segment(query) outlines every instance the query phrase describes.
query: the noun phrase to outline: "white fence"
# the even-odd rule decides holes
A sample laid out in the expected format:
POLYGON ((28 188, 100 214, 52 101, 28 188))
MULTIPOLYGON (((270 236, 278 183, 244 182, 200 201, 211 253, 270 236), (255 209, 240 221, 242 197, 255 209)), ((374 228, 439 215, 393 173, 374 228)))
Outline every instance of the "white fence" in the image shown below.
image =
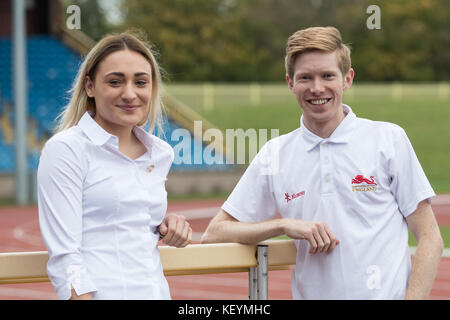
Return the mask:
MULTIPOLYGON (((194 108, 202 108, 205 110, 211 110, 218 106, 239 105, 259 106, 265 103, 273 103, 274 105, 281 102, 295 102, 295 99, 288 89, 287 84, 279 83, 255 83, 227 84, 199 83, 197 84, 170 84, 166 85, 166 90, 184 103, 194 108)), ((344 93, 344 99, 352 100, 357 98, 372 97, 380 97, 389 98, 396 101, 418 97, 432 97, 444 101, 448 101, 450 96, 450 84, 447 82, 439 83, 391 83, 377 84, 373 83, 363 84, 355 84, 348 90, 344 93)))

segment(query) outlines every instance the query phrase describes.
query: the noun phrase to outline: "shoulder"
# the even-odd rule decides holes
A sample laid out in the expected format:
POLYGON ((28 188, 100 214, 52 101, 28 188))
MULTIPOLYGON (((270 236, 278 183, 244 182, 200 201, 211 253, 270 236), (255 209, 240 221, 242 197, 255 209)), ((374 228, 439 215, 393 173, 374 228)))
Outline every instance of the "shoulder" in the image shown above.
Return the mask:
POLYGON ((83 172, 88 166, 88 159, 86 149, 86 138, 84 138, 78 128, 76 126, 57 133, 46 142, 40 156, 38 170, 42 179, 42 174, 53 174, 59 172, 73 173, 74 172, 83 172))
POLYGON ((298 128, 290 132, 271 139, 264 144, 263 148, 266 148, 272 150, 287 147, 292 144, 297 144, 299 139, 301 135, 301 130, 302 129, 298 128))
POLYGON ((71 150, 75 152, 80 152, 84 147, 85 143, 85 139, 82 134, 81 130, 76 126, 70 128, 57 133, 50 138, 44 145, 43 152, 50 150, 67 149, 71 150))
POLYGON ((170 161, 173 161, 174 157, 174 152, 172 146, 168 143, 159 137, 156 136, 152 134, 147 133, 151 141, 152 145, 153 152, 157 155, 158 155, 158 158, 170 159, 170 161))
POLYGON ((383 121, 379 121, 362 118, 357 118, 355 128, 356 133, 363 137, 367 138, 372 137, 375 139, 395 142, 402 138, 406 136, 405 130, 400 126, 394 123, 383 121))

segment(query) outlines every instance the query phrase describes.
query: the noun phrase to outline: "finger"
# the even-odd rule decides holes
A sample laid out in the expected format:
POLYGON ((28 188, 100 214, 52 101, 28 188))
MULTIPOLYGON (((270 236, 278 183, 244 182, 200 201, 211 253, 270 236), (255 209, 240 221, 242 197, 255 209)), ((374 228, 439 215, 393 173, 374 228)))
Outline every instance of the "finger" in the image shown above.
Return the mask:
POLYGON ((166 221, 163 221, 160 225, 158 229, 159 234, 163 236, 165 236, 167 233, 168 229, 166 223, 166 221))
POLYGON ((325 225, 325 230, 331 242, 330 241, 330 245, 328 248, 327 253, 328 253, 332 252, 335 248, 338 243, 339 245, 339 241, 334 234, 326 224, 325 225))
POLYGON ((176 231, 177 225, 177 221, 176 217, 172 216, 169 216, 167 219, 167 224, 168 230, 166 235, 163 240, 167 245, 171 245, 173 243, 173 239, 176 231))
POLYGON ((182 244, 181 245, 180 247, 185 247, 190 244, 192 237, 192 229, 190 226, 188 229, 188 233, 186 241, 182 244))
POLYGON ((316 240, 317 245, 313 253, 320 253, 324 245, 324 243, 322 239, 318 230, 316 229, 314 229, 313 232, 314 239, 316 240))
POLYGON ((326 231, 326 226, 324 225, 320 225, 319 228, 319 233, 324 245, 323 246, 320 250, 319 253, 327 252, 331 244, 331 241, 327 232, 326 231))
POLYGON ((187 237, 187 236, 189 225, 182 216, 178 216, 177 219, 177 228, 174 239, 174 246, 179 246, 184 242, 187 237))
POLYGON ((309 253, 314 254, 317 249, 317 240, 315 238, 313 230, 309 236, 308 236, 307 240, 309 241, 310 247, 309 253))
POLYGON ((182 228, 182 230, 177 233, 177 238, 174 244, 174 246, 179 247, 185 242, 188 236, 190 226, 189 225, 185 220, 183 224, 182 221, 178 221, 180 229, 182 228))

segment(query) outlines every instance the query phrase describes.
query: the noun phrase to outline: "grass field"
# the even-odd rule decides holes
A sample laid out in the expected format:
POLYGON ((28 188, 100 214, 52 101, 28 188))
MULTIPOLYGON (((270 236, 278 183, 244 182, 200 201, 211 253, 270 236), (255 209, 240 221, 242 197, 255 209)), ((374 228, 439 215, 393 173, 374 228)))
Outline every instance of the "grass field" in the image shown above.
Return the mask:
MULTIPOLYGON (((362 84, 355 85, 344 96, 344 103, 348 104, 358 116, 375 120, 393 122, 403 127, 407 133, 415 149, 417 155, 433 187, 437 193, 446 193, 450 191, 450 105, 449 84, 362 84)), ((232 85, 228 84, 209 85, 197 84, 171 84, 167 86, 167 91, 199 113, 212 123, 222 130, 233 128, 253 129, 265 129, 278 128, 281 135, 298 128, 301 111, 294 97, 285 84, 267 84, 263 85, 241 84, 232 85)))
MULTIPOLYGON (((450 226, 440 226, 441 235, 443 239, 445 248, 450 248, 450 226)), ((417 246, 417 242, 411 231, 409 231, 409 245, 412 246, 417 246)))

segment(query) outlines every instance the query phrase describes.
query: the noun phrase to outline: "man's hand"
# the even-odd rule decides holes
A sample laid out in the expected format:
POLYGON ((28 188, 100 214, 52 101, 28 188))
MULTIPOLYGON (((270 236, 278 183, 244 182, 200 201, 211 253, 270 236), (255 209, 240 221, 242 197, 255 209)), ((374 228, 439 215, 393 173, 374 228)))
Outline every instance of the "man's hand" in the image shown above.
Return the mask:
POLYGON ((178 247, 179 248, 187 246, 191 241, 192 234, 192 230, 189 224, 186 220, 184 216, 175 214, 167 214, 158 229, 164 243, 170 246, 178 247))
POLYGON ((282 235, 286 235, 292 239, 307 240, 310 245, 310 253, 330 253, 339 243, 339 241, 325 222, 307 221, 296 219, 283 218, 279 219, 272 219, 256 223, 249 223, 238 221, 232 216, 223 210, 221 210, 211 221, 202 237, 202 243, 235 242, 246 244, 255 244, 268 239, 282 235))
POLYGON ((283 219, 283 225, 284 233, 288 236, 293 239, 303 239, 308 241, 310 245, 310 249, 309 253, 313 254, 318 253, 330 253, 340 242, 332 232, 326 222, 308 221, 301 220, 295 219, 283 219))

